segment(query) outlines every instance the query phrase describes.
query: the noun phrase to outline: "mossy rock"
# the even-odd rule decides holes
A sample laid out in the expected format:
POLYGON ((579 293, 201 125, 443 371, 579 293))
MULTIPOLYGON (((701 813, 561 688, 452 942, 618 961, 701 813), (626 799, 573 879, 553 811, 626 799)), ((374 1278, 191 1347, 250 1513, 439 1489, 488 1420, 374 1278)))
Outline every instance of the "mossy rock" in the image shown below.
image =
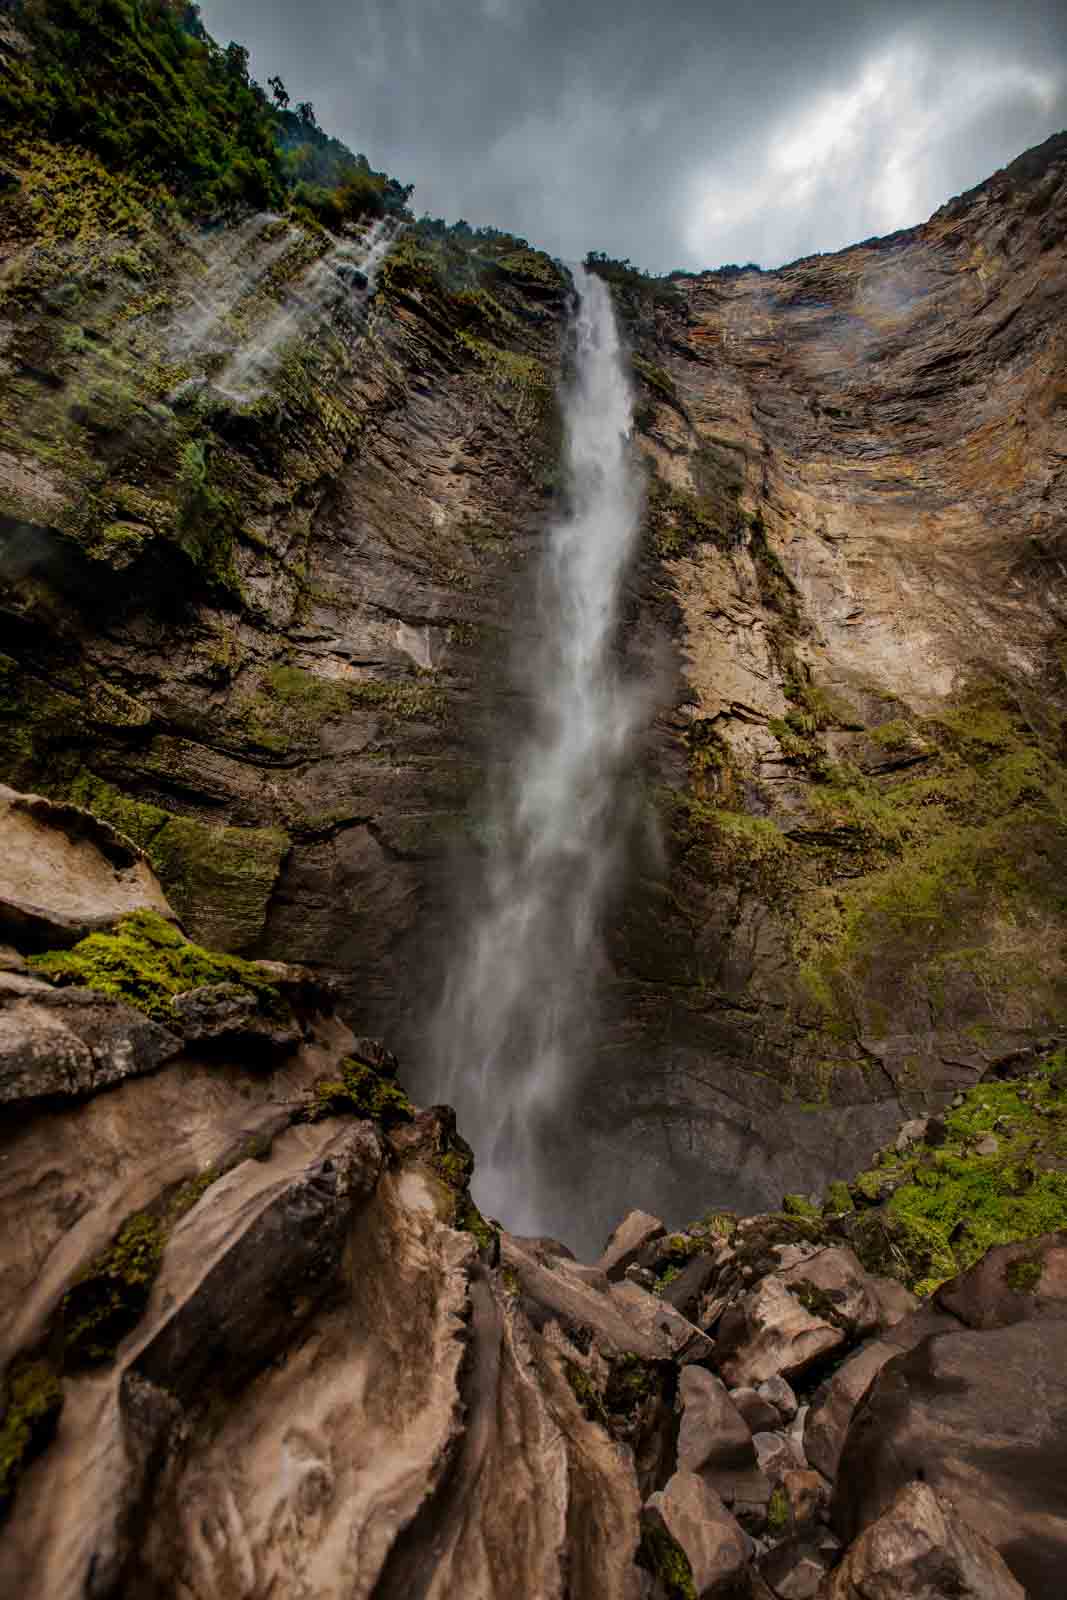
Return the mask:
POLYGON ((83 1270, 64 1297, 61 1310, 65 1369, 74 1370, 112 1360, 119 1342, 135 1327, 143 1314, 162 1261, 167 1231, 162 1218, 141 1212, 128 1220, 112 1246, 83 1270))
POLYGON ((658 1579, 667 1600, 698 1600, 690 1562, 683 1549, 662 1526, 645 1524, 637 1558, 638 1563, 658 1579))
POLYGON ((207 950, 186 939, 173 925, 151 911, 137 911, 121 919, 112 931, 93 933, 68 950, 48 952, 30 958, 31 967, 44 976, 58 982, 80 984, 139 1009, 164 1025, 175 1023, 174 997, 208 985, 229 984, 254 993, 259 1010, 275 1019, 288 1013, 283 1000, 265 972, 253 962, 207 950))
POLYGON ((1027 1079, 987 1080, 966 1093, 961 1104, 945 1113, 945 1140, 934 1151, 918 1145, 902 1155, 887 1150, 881 1164, 854 1180, 851 1193, 874 1203, 839 1221, 867 1269, 895 1276, 920 1295, 930 1294, 940 1283, 972 1266, 992 1246, 1022 1240, 1067 1227, 1067 1087, 1061 1079, 1064 1052, 1053 1053, 1027 1079), (984 1152, 984 1140, 994 1134, 996 1147, 984 1152))
POLYGON ((346 1115, 375 1120, 385 1128, 413 1120, 415 1109, 408 1097, 396 1082, 378 1072, 368 1064, 347 1057, 341 1062, 340 1078, 319 1083, 302 1114, 302 1120, 312 1122, 331 1116, 346 1115))
POLYGON ((44 1360, 18 1363, 9 1371, 5 1385, 4 1406, 0 1428, 0 1522, 4 1518, 12 1502, 19 1477, 35 1456, 43 1450, 54 1435, 64 1398, 62 1386, 54 1371, 44 1360))

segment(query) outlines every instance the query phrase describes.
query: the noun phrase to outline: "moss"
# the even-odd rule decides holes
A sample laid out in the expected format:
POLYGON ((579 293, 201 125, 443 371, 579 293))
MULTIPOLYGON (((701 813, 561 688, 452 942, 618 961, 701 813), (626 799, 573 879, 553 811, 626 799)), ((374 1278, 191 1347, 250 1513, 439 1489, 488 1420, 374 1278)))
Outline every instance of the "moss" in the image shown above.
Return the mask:
POLYGON ((457 1204, 454 1226, 460 1230, 470 1233, 475 1239, 481 1252, 491 1256, 498 1250, 499 1230, 488 1222, 470 1197, 466 1194, 457 1204))
POLYGON ((1009 1288, 1020 1294, 1031 1294, 1036 1292, 1043 1274, 1043 1264, 1039 1258, 1023 1258, 1009 1263, 1005 1271, 1005 1280, 1009 1288))
POLYGON ((222 983, 235 984, 254 993, 262 1011, 275 1015, 283 1002, 264 972, 254 963, 209 951, 186 940, 180 932, 156 913, 141 910, 122 918, 113 931, 91 934, 69 950, 52 952, 29 958, 34 969, 49 978, 84 985, 133 1006, 162 1023, 174 1021, 174 996, 203 986, 222 983))
POLYGON ((157 806, 133 799, 85 770, 62 788, 62 795, 110 822, 144 850, 182 920, 209 943, 230 948, 250 944, 261 933, 268 900, 291 841, 281 828, 216 827, 191 818, 177 816, 157 806))
POLYGON ((640 1565, 655 1574, 661 1584, 667 1600, 696 1600, 696 1590, 690 1563, 683 1549, 661 1525, 645 1524, 637 1559, 640 1565))
POLYGON ((0 1422, 0 1520, 4 1517, 11 1504, 19 1477, 31 1460, 44 1449, 54 1434, 63 1402, 62 1385, 51 1367, 44 1360, 16 1364, 7 1375, 3 1416, 0 1422))
POLYGON ((633 370, 644 385, 661 401, 676 408, 681 409, 674 381, 666 371, 636 354, 632 359, 633 370))
POLYGON ((604 1403, 607 1410, 617 1416, 627 1416, 645 1402, 659 1395, 661 1391, 662 1379, 659 1366, 655 1363, 648 1362, 635 1355, 626 1355, 612 1363, 604 1394, 604 1403))
POLYGON ((782 1210, 788 1215, 804 1217, 818 1218, 822 1215, 820 1208, 812 1203, 804 1196, 797 1194, 788 1194, 783 1197, 782 1210))
POLYGON ((160 1218, 142 1212, 129 1219, 110 1248, 84 1268, 62 1300, 64 1363, 68 1370, 99 1364, 111 1359, 119 1342, 136 1325, 143 1313, 162 1260, 167 1230, 160 1218))
POLYGON ((823 1210, 825 1215, 838 1215, 854 1211, 854 1203, 847 1183, 842 1180, 834 1180, 828 1185, 823 1210))
POLYGON ((991 1247, 1067 1227, 1067 1090, 1058 1080, 1060 1053, 1050 1056, 1030 1079, 985 1082, 966 1093, 962 1105, 945 1114, 946 1140, 934 1151, 918 1146, 902 1156, 887 1151, 880 1165, 857 1177, 852 1191, 878 1204, 848 1220, 849 1234, 866 1265, 899 1278, 919 1294, 929 1294, 941 1282, 974 1264, 991 1247), (996 1152, 979 1155, 978 1142, 996 1129, 996 1152))
POLYGON ((609 1419, 602 1395, 599 1388, 591 1375, 575 1363, 564 1360, 563 1365, 564 1373, 577 1401, 588 1420, 608 1426, 609 1419))
POLYGON ((341 1064, 340 1079, 319 1083, 302 1114, 303 1120, 314 1122, 328 1116, 349 1115, 376 1120, 386 1127, 412 1120, 416 1111, 401 1087, 365 1063, 347 1057, 341 1064))
POLYGON ((791 1514, 788 1496, 782 1487, 778 1486, 772 1492, 767 1511, 767 1526, 769 1537, 776 1539, 784 1538, 788 1532, 791 1524, 791 1514))

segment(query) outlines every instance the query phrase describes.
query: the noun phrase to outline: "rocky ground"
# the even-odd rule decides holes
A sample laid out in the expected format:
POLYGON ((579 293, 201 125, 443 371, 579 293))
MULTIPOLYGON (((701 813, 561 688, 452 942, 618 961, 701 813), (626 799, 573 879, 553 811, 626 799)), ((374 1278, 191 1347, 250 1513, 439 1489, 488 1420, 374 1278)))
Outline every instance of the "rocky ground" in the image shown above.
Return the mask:
POLYGON ((1067 1232, 1040 1232, 1048 1179, 1062 1183, 1067 1091, 1062 1054, 964 1095, 944 1120, 906 1125, 875 1167, 816 1204, 791 1195, 780 1212, 744 1217, 719 1211, 674 1234, 648 1213, 630 1212, 589 1266, 557 1240, 512 1237, 480 1214, 470 1195, 473 1159, 447 1108, 417 1111, 397 1082, 397 1061, 378 1041, 353 1037, 323 983, 303 969, 214 953, 187 940, 144 856, 126 839, 78 808, 4 791, 6 850, 0 882, 0 1167, 3 1409, 0 1431, 0 1573, 5 1593, 50 1596, 318 1597, 522 1596, 642 1600, 871 1600, 872 1596, 988 1600, 1055 1595, 1067 1570, 1066 1424, 1067 1232), (985 1249, 992 1200, 959 1227, 947 1200, 965 1162, 1004 1204, 1033 1202, 1020 1241, 985 1249), (944 1232, 900 1204, 909 1188, 927 1196, 944 1232), (926 1277, 922 1301, 905 1284, 926 1277))

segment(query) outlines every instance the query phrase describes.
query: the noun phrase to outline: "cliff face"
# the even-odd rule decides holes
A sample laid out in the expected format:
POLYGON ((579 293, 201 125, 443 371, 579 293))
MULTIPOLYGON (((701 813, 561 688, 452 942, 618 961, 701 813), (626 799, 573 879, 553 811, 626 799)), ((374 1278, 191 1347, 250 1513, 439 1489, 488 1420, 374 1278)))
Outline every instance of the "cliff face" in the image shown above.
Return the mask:
MULTIPOLYGON (((1047 1040, 1063 1022, 1063 615, 1065 167, 1056 141, 915 230, 771 273, 720 273, 618 289, 638 357, 638 441, 650 464, 647 550, 633 582, 626 648, 660 688, 644 764, 661 843, 639 863, 612 932, 608 1036, 570 1117, 581 1128, 582 1210, 591 1237, 627 1202, 687 1213, 711 1202, 762 1203, 859 1165, 908 1108, 941 1101, 1000 1057, 1047 1040)), ((512 596, 545 524, 555 484, 565 278, 547 258, 512 241, 463 249, 403 239, 367 286, 363 229, 341 239, 267 215, 202 237, 95 161, 29 139, 9 154, 0 230, 0 523, 4 633, 0 741, 8 782, 87 805, 144 845, 189 933, 225 950, 304 962, 341 982, 347 1018, 416 1047, 430 997, 428 954, 447 933, 450 873, 475 841, 485 738, 513 717, 501 671, 523 623, 512 596)))

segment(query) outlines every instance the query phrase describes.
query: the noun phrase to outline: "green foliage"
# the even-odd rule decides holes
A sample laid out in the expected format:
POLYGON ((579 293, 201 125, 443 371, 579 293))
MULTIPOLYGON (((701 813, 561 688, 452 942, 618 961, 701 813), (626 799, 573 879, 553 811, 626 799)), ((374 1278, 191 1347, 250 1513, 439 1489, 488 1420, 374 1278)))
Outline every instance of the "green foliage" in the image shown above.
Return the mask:
POLYGON ((203 216, 239 206, 280 207, 289 200, 334 227, 354 217, 404 210, 411 191, 380 173, 302 116, 273 104, 249 76, 247 51, 233 42, 223 51, 202 27, 198 7, 180 0, 16 0, 16 17, 33 46, 27 58, 9 56, 0 86, 0 113, 8 129, 90 149, 108 165, 156 191, 159 205, 174 195, 183 210, 203 216))
POLYGON ((46 1445, 54 1433, 63 1402, 62 1386, 52 1369, 43 1360, 16 1365, 7 1376, 3 1415, 0 1424, 0 1519, 4 1516, 10 1505, 18 1479, 23 1469, 46 1445))
POLYGON ((1021 1294, 1028 1294, 1036 1292, 1043 1274, 1043 1267, 1040 1259, 1021 1259, 1009 1263, 1005 1272, 1005 1281, 1014 1292, 1021 1294))
MULTIPOLYGON (((961 1106, 946 1113, 947 1140, 933 1151, 924 1145, 882 1152, 878 1167, 857 1177, 850 1189, 858 1202, 874 1206, 849 1221, 850 1234, 865 1264, 898 1277, 919 1294, 929 1294, 941 1282, 972 1265, 991 1247, 1067 1227, 1067 1086, 1059 1080, 1064 1053, 1058 1051, 1028 1080, 986 1081, 967 1093, 961 1106), (995 1150, 979 1154, 978 1144, 992 1134, 995 1150)), ((1027 1276, 1024 1264, 1019 1263, 1020 1281, 1027 1276)))
POLYGON ((847 1183, 842 1180, 833 1180, 827 1188, 823 1211, 824 1215, 838 1215, 854 1211, 854 1203, 847 1183))
POLYGON ((303 1113, 303 1120, 314 1122, 328 1116, 347 1115, 376 1120, 386 1127, 414 1118, 414 1107, 399 1085, 375 1071, 370 1065, 347 1057, 341 1064, 341 1078, 317 1084, 311 1101, 303 1113))
POLYGON ((189 941, 171 924, 154 912, 137 911, 123 918, 111 932, 93 933, 69 950, 52 952, 29 958, 34 969, 51 979, 84 985, 137 1008, 164 1024, 174 1019, 173 1000, 176 995, 204 986, 222 983, 235 984, 254 993, 262 1010, 273 1013, 281 1004, 280 996, 260 967, 240 958, 208 951, 189 941))
POLYGON ((768 1534, 775 1539, 781 1539, 788 1533, 791 1521, 790 1505, 788 1497, 783 1487, 779 1486, 773 1490, 768 1506, 767 1517, 768 1534))
POLYGON ((117 1345, 141 1318, 161 1263, 167 1233, 162 1219, 140 1212, 128 1220, 111 1247, 83 1269, 61 1303, 66 1369, 70 1370, 111 1360, 117 1345))
POLYGON ((788 1194, 783 1197, 782 1210, 787 1215, 804 1217, 819 1218, 822 1213, 820 1208, 812 1203, 805 1197, 799 1194, 788 1194))
POLYGON ((624 309, 636 308, 644 304, 680 310, 684 305, 684 300, 679 291, 669 279, 646 273, 633 265, 628 258, 612 258, 602 252, 590 251, 586 256, 584 264, 587 270, 606 281, 623 304, 624 309))
POLYGON ((458 1202, 454 1222, 455 1227, 472 1235, 483 1253, 491 1255, 496 1251, 499 1237, 499 1230, 488 1222, 468 1194, 464 1194, 458 1202))

